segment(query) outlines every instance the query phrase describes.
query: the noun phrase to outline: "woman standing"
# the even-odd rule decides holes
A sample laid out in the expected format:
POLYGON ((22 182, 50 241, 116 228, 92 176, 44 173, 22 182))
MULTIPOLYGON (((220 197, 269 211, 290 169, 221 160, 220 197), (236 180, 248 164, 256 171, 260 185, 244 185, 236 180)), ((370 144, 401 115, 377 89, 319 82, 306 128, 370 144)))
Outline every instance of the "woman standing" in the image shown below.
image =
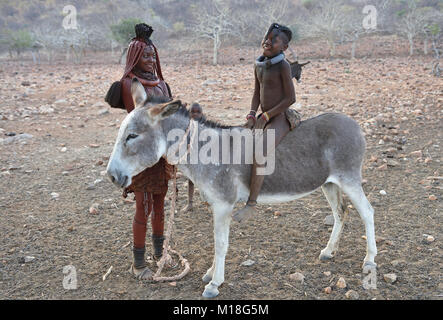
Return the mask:
MULTIPOLYGON (((162 256, 164 224, 164 201, 168 188, 168 180, 172 178, 174 168, 162 157, 157 164, 145 170, 133 178, 133 182, 124 192, 124 197, 129 192, 134 192, 136 203, 136 211, 133 221, 133 263, 130 270, 137 278, 146 280, 152 278, 152 272, 147 266, 145 258, 145 244, 148 218, 151 214, 153 254, 155 260, 162 256)), ((122 86, 122 97, 124 105, 128 113, 134 109, 134 104, 131 93, 131 82, 134 77, 138 79, 145 88, 148 98, 157 97, 172 98, 170 90, 162 75, 158 53, 156 48, 150 39, 153 29, 144 23, 135 25, 136 37, 130 42, 127 54, 125 71, 121 80, 122 86)))

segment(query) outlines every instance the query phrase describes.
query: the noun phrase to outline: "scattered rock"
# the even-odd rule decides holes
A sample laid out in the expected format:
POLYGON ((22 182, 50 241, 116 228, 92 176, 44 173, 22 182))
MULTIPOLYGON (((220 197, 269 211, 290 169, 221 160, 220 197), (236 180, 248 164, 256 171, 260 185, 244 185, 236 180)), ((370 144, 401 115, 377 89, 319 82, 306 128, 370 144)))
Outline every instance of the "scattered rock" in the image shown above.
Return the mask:
POLYGON ((23 133, 24 134, 20 134, 12 136, 11 136, 5 139, 0 139, 0 144, 9 144, 17 142, 22 142, 27 140, 33 138, 33 136, 29 134, 23 133))
POLYGON ((290 274, 289 278, 291 278, 289 279, 296 282, 300 282, 302 285, 304 282, 304 278, 305 278, 303 274, 298 272, 295 273, 291 274, 290 274))
POLYGON ((400 163, 394 160, 390 159, 387 161, 387 165, 391 167, 399 166, 400 164, 400 163))
POLYGON ((23 86, 29 86, 32 84, 28 81, 24 81, 20 84, 23 86))
POLYGON ((377 166, 377 170, 384 171, 388 169, 388 167, 387 163, 384 163, 384 164, 378 167, 377 166))
POLYGON ((380 194, 385 196, 386 194, 387 196, 387 192, 384 190, 380 190, 379 194, 380 192, 380 194))
POLYGON ((56 101, 55 100, 54 105, 58 106, 61 105, 65 105, 67 104, 67 100, 65 99, 60 99, 56 101))
POLYGON ((24 263, 29 263, 35 260, 35 257, 31 256, 25 256, 24 259, 24 263))
POLYGON ((98 115, 105 115, 110 113, 108 109, 102 109, 98 111, 98 115))
POLYGON ((97 144, 89 144, 89 147, 92 148, 98 148, 101 146, 97 144))
POLYGON ((102 108, 107 106, 102 102, 97 102, 91 107, 98 108, 102 108))
POLYGON ((437 197, 434 195, 430 195, 429 198, 429 200, 433 201, 437 200, 437 197))
POLYGON ((244 261, 242 264, 241 262, 241 266, 247 266, 247 267, 251 266, 255 264, 255 261, 251 260, 248 260, 244 261))
POLYGON ((356 300, 357 300, 359 299, 359 295, 356 291, 352 290, 350 290, 346 292, 345 295, 347 299, 356 300))
POLYGON ((274 217, 278 217, 281 216, 281 212, 280 211, 276 211, 273 213, 274 217))
POLYGON ((326 271, 322 273, 324 274, 324 275, 328 277, 331 276, 332 273, 330 271, 326 271))
POLYGON ((403 260, 393 260, 392 262, 391 260, 391 265, 394 267, 400 267, 404 265, 405 265, 405 261, 403 260))
POLYGON ((387 283, 392 284, 397 281, 397 277, 395 273, 387 273, 389 274, 384 274, 383 279, 384 277, 384 279, 387 283))
POLYGON ((98 211, 99 205, 95 203, 89 208, 89 213, 95 215, 96 215, 100 212, 98 211))
POLYGON ((342 289, 345 288, 346 288, 347 284, 346 286, 346 282, 344 278, 342 277, 340 277, 336 284, 337 287, 342 289))
POLYGON ((44 105, 39 107, 39 113, 42 114, 49 114, 54 112, 55 111, 51 106, 47 105, 44 105))
POLYGON ((423 156, 422 151, 418 150, 420 151, 415 151, 410 153, 410 156, 418 158, 421 158, 423 156))
POLYGON ((324 287, 324 292, 327 294, 331 294, 332 290, 332 288, 330 287, 326 287, 325 289, 324 287))
POLYGON ((94 183, 90 184, 86 187, 86 190, 95 190, 96 188, 94 183))
POLYGON ((66 147, 62 147, 60 150, 60 152, 64 153, 68 150, 67 149, 66 147))
POLYGON ((334 225, 334 219, 333 215, 329 215, 325 217, 324 221, 323 221, 325 225, 332 226, 334 225))
POLYGON ((59 198, 59 194, 55 192, 53 192, 50 194, 53 199, 55 199, 59 198))
POLYGON ((435 238, 431 235, 424 234, 423 237, 424 235, 424 242, 427 244, 429 244, 435 241, 435 238))

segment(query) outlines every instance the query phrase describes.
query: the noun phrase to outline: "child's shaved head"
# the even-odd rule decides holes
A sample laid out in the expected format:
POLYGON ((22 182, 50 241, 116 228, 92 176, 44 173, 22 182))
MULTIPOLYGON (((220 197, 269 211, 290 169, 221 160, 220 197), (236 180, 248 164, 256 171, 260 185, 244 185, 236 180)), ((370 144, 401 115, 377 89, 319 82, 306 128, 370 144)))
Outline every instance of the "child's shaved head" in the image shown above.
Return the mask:
POLYGON ((268 31, 265 36, 265 38, 267 38, 271 32, 275 32, 277 36, 278 36, 281 38, 285 45, 286 45, 291 41, 292 37, 292 32, 288 27, 281 25, 277 23, 273 23, 268 30, 268 31))

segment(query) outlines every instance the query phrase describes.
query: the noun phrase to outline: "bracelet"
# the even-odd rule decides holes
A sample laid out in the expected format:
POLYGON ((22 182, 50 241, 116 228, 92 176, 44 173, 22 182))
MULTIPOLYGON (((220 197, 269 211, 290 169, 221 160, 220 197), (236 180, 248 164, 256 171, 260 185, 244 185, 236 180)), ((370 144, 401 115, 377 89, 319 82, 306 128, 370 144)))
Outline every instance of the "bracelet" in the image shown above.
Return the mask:
POLYGON ((265 118, 267 123, 268 121, 269 123, 270 117, 267 112, 264 112, 263 115, 265 118))
POLYGON ((254 115, 250 114, 248 114, 246 118, 246 120, 249 120, 249 118, 255 119, 253 120, 256 121, 256 117, 254 115))

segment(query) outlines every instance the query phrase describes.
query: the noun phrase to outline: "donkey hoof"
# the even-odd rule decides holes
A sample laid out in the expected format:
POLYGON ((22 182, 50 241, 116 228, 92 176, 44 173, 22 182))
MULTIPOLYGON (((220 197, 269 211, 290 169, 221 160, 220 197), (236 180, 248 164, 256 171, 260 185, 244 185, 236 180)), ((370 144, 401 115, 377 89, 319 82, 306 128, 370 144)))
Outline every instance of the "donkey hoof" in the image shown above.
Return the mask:
POLYGON ((330 261, 333 257, 333 255, 332 254, 328 254, 322 251, 319 256, 319 260, 322 261, 330 261))
POLYGON ((202 277, 202 281, 205 283, 209 283, 212 279, 212 276, 208 274, 206 274, 202 277))
POLYGON ((219 295, 219 292, 216 286, 209 284, 205 286, 205 289, 202 295, 205 298, 213 298, 219 295))

